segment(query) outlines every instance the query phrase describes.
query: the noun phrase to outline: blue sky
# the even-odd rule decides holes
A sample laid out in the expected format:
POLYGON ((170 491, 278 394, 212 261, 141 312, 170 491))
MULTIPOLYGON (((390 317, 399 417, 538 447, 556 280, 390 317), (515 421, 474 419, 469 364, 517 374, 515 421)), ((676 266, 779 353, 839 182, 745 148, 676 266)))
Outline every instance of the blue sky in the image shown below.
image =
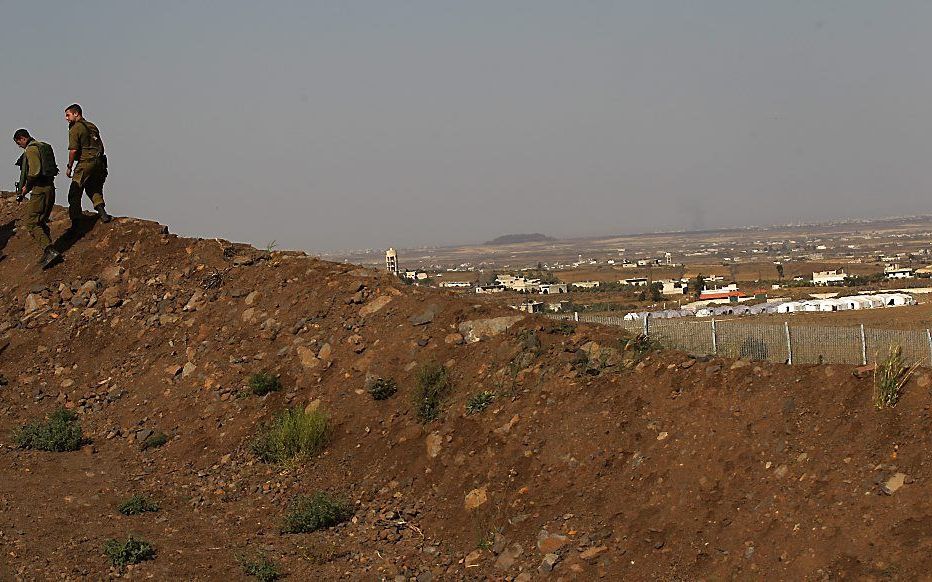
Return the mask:
MULTIPOLYGON (((65 154, 64 106, 77 100, 102 131, 111 164, 108 204, 113 213, 159 220, 178 232, 311 250, 473 242, 516 231, 570 236, 932 212, 932 81, 927 62, 932 50, 932 4, 921 2, 711 0, 704 2, 427 1, 233 2, 88 1, 66 8, 55 2, 0 2, 5 24, 0 72, 4 82, 3 125, 10 137, 0 153, 12 162, 18 154, 11 133, 23 125, 65 154)), ((9 189, 16 176, 9 165, 2 184, 9 189)), ((68 182, 58 181, 61 203, 68 182)))

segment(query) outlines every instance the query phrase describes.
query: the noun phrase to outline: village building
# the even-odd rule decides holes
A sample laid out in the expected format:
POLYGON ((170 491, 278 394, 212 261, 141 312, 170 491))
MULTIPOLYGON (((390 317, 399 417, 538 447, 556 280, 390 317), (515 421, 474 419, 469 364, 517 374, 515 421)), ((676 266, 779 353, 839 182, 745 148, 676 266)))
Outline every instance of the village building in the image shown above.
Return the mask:
POLYGON ((847 275, 843 270, 829 270, 827 271, 813 272, 812 283, 815 285, 838 285, 843 284, 847 275))
POLYGON ((885 267, 884 272, 886 278, 891 279, 908 279, 913 278, 913 269, 900 266, 898 263, 885 267))

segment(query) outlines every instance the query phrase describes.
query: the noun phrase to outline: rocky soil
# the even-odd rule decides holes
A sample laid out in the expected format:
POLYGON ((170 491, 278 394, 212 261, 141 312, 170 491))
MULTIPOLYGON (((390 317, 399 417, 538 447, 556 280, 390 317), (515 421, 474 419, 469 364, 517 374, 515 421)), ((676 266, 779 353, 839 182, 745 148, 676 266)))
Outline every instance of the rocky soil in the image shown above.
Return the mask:
MULTIPOLYGON (((500 310, 477 298, 405 285, 389 275, 288 252, 267 252, 221 240, 180 238, 151 222, 121 218, 65 245, 65 261, 43 273, 35 268, 38 253, 24 232, 12 232, 21 207, 8 196, 0 200, 0 497, 0 580, 98 580, 112 578, 179 580, 244 579, 237 556, 260 552, 274 559, 293 580, 353 580, 888 579, 923 579, 932 568, 932 502, 930 498, 930 375, 920 370, 896 408, 877 412, 871 405, 871 379, 845 366, 789 366, 695 357, 676 352, 631 350, 616 329, 560 323, 500 310), (326 410, 334 429, 325 452, 304 463, 280 466, 261 463, 249 446, 260 424, 289 405, 326 410), (13 431, 61 406, 77 413, 89 442, 78 452, 52 453, 16 449, 13 431), (350 501, 353 518, 333 528, 309 534, 281 534, 282 519, 293 496, 323 490, 350 501), (412 398, 418 368, 429 361, 446 365, 455 383, 438 420, 423 425, 415 416, 412 398), (102 550, 105 541, 133 533, 153 543, 157 557, 121 572, 111 567, 102 550), (245 388, 249 375, 261 371, 279 375, 285 389, 257 398, 245 388), (161 511, 128 517, 116 511, 121 500, 141 493, 159 502, 161 511), (376 401, 365 388, 379 377, 395 379, 400 389, 391 399, 376 401), (469 397, 485 391, 495 394, 487 409, 468 414, 469 397), (166 445, 144 449, 141 444, 157 432, 168 436, 166 445)), ((53 235, 60 235, 68 221, 59 207, 53 215, 53 235)))

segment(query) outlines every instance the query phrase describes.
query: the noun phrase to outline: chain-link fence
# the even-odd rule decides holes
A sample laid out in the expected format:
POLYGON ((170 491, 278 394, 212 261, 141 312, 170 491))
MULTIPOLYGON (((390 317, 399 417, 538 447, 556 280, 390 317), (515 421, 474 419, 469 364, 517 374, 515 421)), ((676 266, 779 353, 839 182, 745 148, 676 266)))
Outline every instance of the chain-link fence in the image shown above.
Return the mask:
POLYGON ((842 326, 799 325, 743 322, 732 320, 698 319, 648 319, 628 320, 623 317, 575 313, 547 315, 555 319, 580 321, 622 327, 628 332, 644 334, 663 345, 698 355, 720 355, 738 358, 800 364, 839 363, 860 365, 883 358, 891 348, 900 347, 906 360, 924 365, 932 365, 932 332, 928 330, 899 330, 868 328, 862 325, 842 326))

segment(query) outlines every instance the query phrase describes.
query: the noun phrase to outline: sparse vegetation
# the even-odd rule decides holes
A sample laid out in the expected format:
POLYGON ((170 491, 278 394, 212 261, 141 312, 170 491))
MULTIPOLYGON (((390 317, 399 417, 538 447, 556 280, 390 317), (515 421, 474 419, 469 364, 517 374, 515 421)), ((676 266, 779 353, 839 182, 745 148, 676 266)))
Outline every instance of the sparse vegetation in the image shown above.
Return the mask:
POLYGON ((122 571, 128 565, 137 564, 149 560, 154 559, 156 554, 155 548, 148 542, 141 539, 136 539, 131 535, 124 541, 113 539, 108 540, 104 546, 104 552, 110 561, 112 565, 118 568, 122 571))
POLYGON ((874 404, 876 408, 881 409, 895 406, 902 394, 903 388, 919 364, 905 364, 901 346, 891 346, 889 353, 883 361, 877 363, 874 372, 874 404))
POLYGON ((311 496, 298 495, 291 503, 282 527, 282 533, 307 533, 331 527, 347 520, 353 513, 351 506, 341 499, 329 495, 323 492, 317 492, 311 496))
POLYGON ((248 385, 252 393, 257 396, 263 396, 269 393, 281 390, 282 386, 279 378, 271 373, 263 372, 259 372, 250 376, 248 380, 248 385))
POLYGON ((379 378, 369 386, 367 390, 374 400, 384 400, 389 398, 397 392, 397 383, 392 379, 387 379, 379 378))
POLYGON ((259 554, 251 558, 243 556, 237 558, 242 568, 245 575, 254 578, 260 582, 273 582, 282 578, 282 572, 279 566, 267 556, 259 554))
POLYGON ((638 334, 634 337, 626 340, 622 340, 623 350, 632 352, 637 359, 639 359, 650 352, 660 349, 659 344, 644 334, 638 334))
POLYGON ((417 375, 417 386, 414 396, 415 411, 418 419, 423 423, 431 422, 439 417, 444 399, 451 390, 452 386, 448 371, 443 365, 436 363, 427 363, 420 368, 417 375))
POLYGON ((478 413, 486 409, 494 400, 496 396, 495 392, 490 390, 485 390, 470 396, 465 405, 467 415, 470 415, 478 413))
POLYGON ((576 323, 564 320, 554 323, 547 328, 547 332, 551 334, 572 335, 576 329, 576 323))
POLYGON ((321 410, 306 411, 301 408, 290 408, 285 410, 262 428, 252 444, 253 452, 265 463, 281 463, 312 456, 320 452, 328 442, 330 434, 328 416, 321 410))
POLYGON ((163 432, 159 431, 150 435, 144 440, 140 446, 141 450, 145 451, 151 449, 160 447, 164 445, 168 442, 168 436, 163 432))
POLYGON ((121 503, 118 508, 119 512, 124 515, 130 516, 148 512, 158 512, 159 508, 158 504, 141 495, 134 495, 121 503))
POLYGON ((19 448, 53 452, 62 452, 79 450, 84 441, 83 434, 77 414, 64 408, 58 408, 50 414, 45 420, 26 424, 14 434, 14 441, 19 448))

